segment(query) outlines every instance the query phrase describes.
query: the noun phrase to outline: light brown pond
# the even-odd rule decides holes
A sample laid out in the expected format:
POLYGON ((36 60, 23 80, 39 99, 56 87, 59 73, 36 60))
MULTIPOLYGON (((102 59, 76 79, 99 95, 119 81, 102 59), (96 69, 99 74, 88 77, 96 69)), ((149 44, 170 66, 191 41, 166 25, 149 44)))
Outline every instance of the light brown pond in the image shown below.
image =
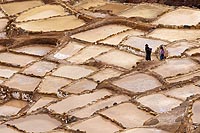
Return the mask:
POLYGON ((13 74, 17 73, 20 69, 12 67, 8 67, 6 66, 0 65, 0 77, 6 78, 10 78, 13 74))
POLYGON ((164 78, 179 75, 177 74, 182 74, 190 72, 198 68, 198 65, 194 62, 191 60, 187 58, 184 58, 180 59, 172 59, 166 60, 165 64, 162 65, 158 67, 153 69, 152 71, 153 71, 163 76, 164 78))
POLYGON ((8 127, 5 125, 0 125, 0 132, 3 133, 21 133, 18 131, 8 127))
POLYGON ((156 49, 161 45, 167 45, 168 43, 168 42, 156 39, 155 39, 140 37, 131 36, 126 39, 128 40, 124 40, 121 44, 123 45, 132 47, 141 50, 139 51, 144 51, 145 49, 145 44, 147 44, 151 47, 153 52, 155 52, 156 49))
POLYGON ((81 12, 89 16, 96 18, 105 18, 111 16, 109 14, 98 12, 94 12, 86 10, 81 10, 81 12))
POLYGON ((73 62, 71 63, 76 63, 78 64, 83 63, 87 60, 93 57, 95 57, 100 54, 108 51, 112 49, 111 47, 101 46, 96 45, 93 45, 89 46, 83 49, 75 55, 68 59, 68 61, 73 62))
POLYGON ((61 125, 61 123, 55 119, 52 118, 45 114, 36 114, 38 115, 34 115, 26 116, 18 119, 12 120, 14 121, 9 121, 8 124, 13 125, 22 130, 25 130, 27 132, 43 132, 50 131, 55 128, 61 125))
POLYGON ((85 79, 81 79, 81 80, 76 81, 69 85, 61 89, 61 90, 65 92, 77 94, 82 92, 88 90, 90 91, 95 89, 97 85, 98 84, 93 81, 85 79))
POLYGON ((10 79, 4 82, 4 85, 8 86, 8 87, 17 89, 23 91, 34 91, 39 84, 41 80, 41 79, 34 77, 26 76, 21 74, 17 74, 15 75, 10 79))
POLYGON ((183 52, 191 47, 197 46, 198 45, 194 43, 190 43, 186 41, 181 41, 183 42, 178 42, 171 45, 167 46, 168 55, 169 57, 176 56, 181 56, 183 52))
POLYGON ((10 101, 9 101, 6 103, 2 105, 0 105, 0 116, 8 116, 15 115, 23 108, 27 105, 27 103, 22 101, 16 100, 12 100, 10 101))
POLYGON ((55 100, 56 100, 56 98, 48 97, 42 97, 37 101, 36 102, 28 111, 28 113, 32 113, 31 112, 36 110, 45 106, 49 103, 55 100))
POLYGON ((75 124, 69 127, 75 130, 80 129, 82 131, 84 131, 88 133, 113 133, 117 131, 121 130, 121 128, 110 121, 105 119, 100 116, 96 116, 96 117, 91 118, 82 122, 75 124))
POLYGON ((111 65, 112 65, 125 68, 128 69, 132 68, 132 66, 135 66, 137 61, 138 62, 143 58, 129 53, 117 50, 113 50, 113 51, 106 53, 95 58, 96 59, 103 62, 104 63, 111 65))
POLYGON ((9 19, 0 19, 0 32, 5 31, 6 25, 7 27, 8 20, 9 19))
POLYGON ((169 7, 155 4, 156 5, 150 4, 141 4, 134 6, 130 9, 123 12, 119 14, 119 16, 128 17, 139 17, 146 18, 150 19, 158 17, 158 15, 163 14, 161 13, 165 12, 170 9, 169 7))
POLYGON ((157 79, 149 75, 142 73, 137 73, 139 74, 134 74, 121 77, 120 79, 113 82, 113 84, 127 90, 134 92, 145 92, 145 91, 153 89, 162 85, 157 79))
POLYGON ((196 103, 195 101, 192 108, 193 116, 192 117, 193 123, 195 123, 199 124, 200 122, 199 116, 200 112, 200 101, 196 101, 196 103))
POLYGON ((170 78, 166 78, 167 82, 171 83, 176 82, 187 80, 188 80, 196 76, 200 76, 200 71, 195 71, 187 74, 181 75, 174 77, 170 78))
POLYGON ((58 5, 50 5, 46 4, 46 5, 34 8, 27 11, 19 15, 16 20, 18 22, 23 21, 34 20, 47 18, 55 16, 59 16, 66 15, 69 13, 65 12, 63 7, 58 5))
POLYGON ((38 0, 34 0, 30 1, 16 2, 15 2, 3 4, 0 5, 2 9, 6 14, 11 15, 16 15, 14 14, 20 13, 28 9, 39 6, 44 5, 44 3, 42 1, 38 0), (16 8, 13 8, 14 7, 16 8))
POLYGON ((112 11, 113 14, 117 14, 130 8, 132 7, 129 5, 127 5, 119 3, 107 3, 107 4, 94 8, 96 10, 104 10, 109 11, 107 10, 112 11))
POLYGON ((28 45, 21 47, 13 49, 12 50, 17 52, 30 54, 34 55, 43 56, 45 55, 53 49, 53 47, 47 45, 35 44, 33 45, 28 45))
POLYGON ((180 100, 172 99, 174 98, 169 98, 162 94, 150 94, 152 95, 145 96, 138 99, 136 100, 139 102, 143 105, 150 108, 156 112, 159 113, 161 113, 169 111, 173 108, 179 106, 182 102, 180 100))
POLYGON ((7 52, 3 52, 5 53, 0 53, 0 62, 8 63, 10 64, 17 65, 21 66, 21 67, 26 65, 38 59, 38 58, 30 56, 25 55, 21 55, 7 52), (8 58, 5 58, 6 57, 8 58))
POLYGON ((116 69, 110 68, 106 68, 102 70, 101 70, 93 75, 92 75, 88 78, 91 78, 96 81, 100 81, 100 82, 106 79, 113 78, 111 77, 116 77, 123 73, 123 72, 120 71, 116 69))
POLYGON ((71 113, 70 114, 77 117, 82 118, 88 117, 90 116, 97 111, 101 109, 105 109, 103 108, 113 106, 114 103, 120 103, 126 101, 130 100, 129 99, 129 97, 121 95, 116 95, 118 96, 114 96, 110 98, 100 101, 94 104, 79 110, 75 111, 71 113))
POLYGON ((156 38, 158 38, 170 41, 183 40, 181 39, 192 40, 197 40, 195 39, 200 38, 200 30, 190 29, 192 30, 188 29, 166 29, 161 28, 157 29, 150 33, 148 36, 156 38))
POLYGON ((93 72, 94 72, 95 69, 93 67, 79 66, 66 65, 64 66, 59 67, 56 71, 53 72, 53 75, 57 76, 64 77, 72 79, 77 79, 88 76, 90 74, 93 72))
POLYGON ((179 25, 177 26, 186 25, 197 25, 199 23, 200 19, 200 10, 196 10, 191 8, 180 8, 165 14, 159 18, 159 19, 154 22, 153 23, 153 24, 157 24, 172 25, 179 25))
POLYGON ((130 36, 135 36, 144 35, 144 32, 139 30, 133 29, 131 30, 130 30, 120 33, 116 35, 112 36, 109 37, 104 40, 100 41, 102 43, 114 45, 118 45, 125 37, 130 36))
POLYGON ((103 39, 113 34, 115 34, 123 31, 126 30, 130 29, 129 27, 121 25, 117 25, 111 24, 113 25, 108 25, 100 27, 90 30, 76 34, 71 37, 86 41, 91 42, 95 42, 101 39, 103 39))
POLYGON ((85 24, 84 21, 79 19, 74 16, 61 16, 59 17, 54 17, 46 19, 34 21, 31 21, 19 23, 15 23, 16 27, 22 28, 23 29, 27 31, 40 32, 40 31, 44 32, 55 31, 62 31, 69 30, 80 27, 81 26, 85 24))
POLYGON ((84 47, 85 47, 85 45, 80 43, 74 42, 69 42, 66 46, 59 51, 54 54, 54 57, 58 59, 66 59, 72 56, 78 52, 78 51, 84 47))
POLYGON ((107 3, 105 0, 97 0, 99 1, 95 0, 84 0, 82 1, 81 1, 77 4, 75 4, 75 8, 80 9, 84 8, 85 9, 89 9, 91 7, 96 7, 104 5, 107 3))
POLYGON ((52 94, 50 93, 57 94, 58 90, 62 87, 72 82, 71 80, 63 78, 50 76, 46 76, 43 80, 39 87, 38 91, 42 93, 45 93, 52 94))
POLYGON ((131 129, 121 132, 122 133, 170 133, 168 132, 154 128, 133 128, 135 129, 131 129))
POLYGON ((48 109, 51 110, 55 111, 57 113, 61 113, 59 114, 66 112, 67 112, 73 109, 80 107, 82 107, 99 99, 103 98, 103 97, 111 95, 111 93, 107 90, 98 90, 100 91, 96 91, 92 93, 80 95, 81 96, 77 95, 74 95, 70 96, 65 99, 64 99, 61 101, 56 103, 49 106, 48 109), (61 107, 63 108, 60 108, 61 107))
POLYGON ((44 61, 39 61, 41 62, 37 62, 32 65, 24 70, 23 73, 28 74, 32 74, 38 76, 45 76, 47 72, 49 72, 57 66, 55 63, 44 61))
POLYGON ((145 121, 152 117, 152 115, 148 114, 148 113, 138 109, 137 106, 131 103, 124 103, 110 108, 101 112, 101 114, 105 115, 110 118, 122 124, 124 127, 129 128, 137 127, 138 126, 142 126, 145 121))
POLYGON ((178 98, 183 99, 181 100, 186 100, 186 98, 192 95, 200 94, 200 87, 198 87, 194 85, 186 85, 186 86, 179 88, 173 89, 166 92, 165 94, 168 95, 178 98))

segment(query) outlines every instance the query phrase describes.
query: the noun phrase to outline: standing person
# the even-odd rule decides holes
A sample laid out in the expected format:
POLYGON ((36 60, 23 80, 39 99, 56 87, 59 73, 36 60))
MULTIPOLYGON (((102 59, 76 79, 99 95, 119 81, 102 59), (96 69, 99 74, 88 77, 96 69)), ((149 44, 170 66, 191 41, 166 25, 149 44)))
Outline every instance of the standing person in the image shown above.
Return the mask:
POLYGON ((165 52, 163 46, 161 44, 160 49, 160 60, 163 60, 165 57, 165 52))
POLYGON ((149 47, 147 43, 145 46, 146 58, 147 62, 149 60, 151 60, 151 56, 152 48, 149 47))

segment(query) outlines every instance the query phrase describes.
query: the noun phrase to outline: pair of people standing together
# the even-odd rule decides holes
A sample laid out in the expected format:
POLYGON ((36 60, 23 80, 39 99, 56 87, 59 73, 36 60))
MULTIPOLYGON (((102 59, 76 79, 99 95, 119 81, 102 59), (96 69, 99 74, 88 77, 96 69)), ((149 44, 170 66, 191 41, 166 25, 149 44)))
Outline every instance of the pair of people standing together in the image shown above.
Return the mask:
MULTIPOLYGON (((152 60, 151 59, 152 48, 150 48, 147 43, 145 46, 146 58, 147 62, 148 60, 152 60)), ((163 60, 165 57, 165 51, 162 45, 161 44, 159 53, 160 57, 160 60, 163 60)))

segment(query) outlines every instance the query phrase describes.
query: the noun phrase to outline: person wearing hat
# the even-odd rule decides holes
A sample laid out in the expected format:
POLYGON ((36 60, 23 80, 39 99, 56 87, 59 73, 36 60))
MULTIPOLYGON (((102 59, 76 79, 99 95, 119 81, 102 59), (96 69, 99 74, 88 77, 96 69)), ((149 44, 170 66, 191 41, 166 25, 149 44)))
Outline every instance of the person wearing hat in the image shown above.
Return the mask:
POLYGON ((152 48, 149 47, 147 43, 145 46, 146 59, 147 61, 151 60, 151 56, 152 48))

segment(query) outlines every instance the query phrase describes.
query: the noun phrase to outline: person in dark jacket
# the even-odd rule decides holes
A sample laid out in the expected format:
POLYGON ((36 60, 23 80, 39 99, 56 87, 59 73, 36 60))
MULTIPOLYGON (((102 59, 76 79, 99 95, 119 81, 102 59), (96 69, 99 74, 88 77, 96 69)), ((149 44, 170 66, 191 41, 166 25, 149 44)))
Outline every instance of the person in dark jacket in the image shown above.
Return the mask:
POLYGON ((151 60, 151 56, 152 48, 149 47, 147 43, 145 46, 146 59, 147 61, 150 60, 151 60))
POLYGON ((165 58, 165 52, 163 46, 161 44, 160 49, 160 60, 166 59, 165 58))

